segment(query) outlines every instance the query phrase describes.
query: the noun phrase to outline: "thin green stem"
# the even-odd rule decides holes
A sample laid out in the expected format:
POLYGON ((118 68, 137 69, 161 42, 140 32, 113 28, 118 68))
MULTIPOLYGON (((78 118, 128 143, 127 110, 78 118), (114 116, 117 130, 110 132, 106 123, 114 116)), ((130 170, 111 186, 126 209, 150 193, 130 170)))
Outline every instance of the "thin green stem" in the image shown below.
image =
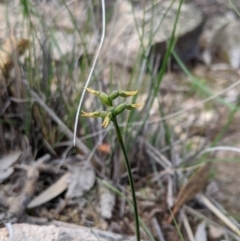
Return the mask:
MULTIPOLYGON (((105 180, 98 179, 98 181, 99 181, 104 185, 110 190, 118 195, 127 201, 128 205, 130 206, 133 211, 133 205, 131 201, 127 198, 125 194, 123 194, 120 190, 116 188, 112 185, 111 184, 111 183, 105 180)), ((141 226, 145 232, 149 237, 151 241, 156 241, 154 237, 149 229, 139 215, 139 222, 141 226)))
POLYGON ((134 186, 133 179, 131 171, 130 163, 128 159, 127 154, 123 141, 121 133, 116 117, 114 113, 111 114, 113 114, 112 119, 116 132, 117 138, 121 148, 124 155, 125 163, 127 168, 129 181, 131 189, 132 197, 133 201, 134 215, 135 219, 136 233, 137 241, 140 241, 140 231, 139 227, 140 227, 139 223, 139 219, 138 212, 137 203, 135 194, 135 190, 134 186))

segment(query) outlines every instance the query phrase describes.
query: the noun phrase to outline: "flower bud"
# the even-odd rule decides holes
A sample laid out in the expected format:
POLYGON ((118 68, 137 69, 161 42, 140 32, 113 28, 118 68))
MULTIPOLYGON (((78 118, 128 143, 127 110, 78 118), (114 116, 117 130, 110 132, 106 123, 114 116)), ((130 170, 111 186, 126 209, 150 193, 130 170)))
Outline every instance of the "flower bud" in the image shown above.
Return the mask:
POLYGON ((136 109, 134 108, 138 108, 144 105, 143 104, 143 103, 137 103, 133 104, 126 104, 126 109, 131 110, 136 109))
POLYGON ((97 91, 93 90, 90 86, 90 88, 83 88, 85 89, 90 93, 96 96, 98 96, 100 92, 101 91, 97 91))
POLYGON ((108 106, 111 106, 111 101, 109 99, 108 95, 105 93, 100 91, 96 91, 91 88, 85 88, 87 91, 94 95, 98 97, 102 103, 108 106))
POLYGON ((125 109, 130 110, 143 106, 143 104, 142 103, 130 104, 124 103, 120 104, 116 107, 112 107, 112 101, 119 96, 124 97, 128 97, 137 94, 137 91, 112 91, 109 96, 105 93, 100 91, 96 91, 91 88, 85 88, 87 91, 94 95, 98 97, 102 103, 107 105, 108 107, 107 111, 100 111, 92 112, 88 113, 83 111, 81 113, 82 116, 87 117, 93 117, 95 118, 100 117, 104 119, 102 125, 102 127, 106 128, 108 126, 110 121, 118 115, 122 113, 125 109))
POLYGON ((104 118, 107 116, 108 112, 106 111, 100 111, 99 114, 100 112, 99 117, 104 118))
POLYGON ((87 112, 82 111, 82 112, 81 116, 86 117, 94 117, 95 118, 100 117, 100 112, 99 111, 87 113, 87 112))
POLYGON ((100 92, 98 96, 98 97, 102 103, 108 106, 111 106, 111 102, 107 94, 103 92, 100 92))
POLYGON ((135 91, 119 91, 119 95, 122 97, 128 97, 136 95, 138 91, 137 90, 135 91))
POLYGON ((109 94, 110 101, 111 100, 113 100, 119 96, 119 91, 117 90, 113 91, 109 94))
POLYGON ((111 119, 111 113, 108 113, 105 117, 105 118, 101 126, 104 128, 106 128, 108 125, 111 119))
POLYGON ((121 103, 123 104, 120 104, 116 107, 114 108, 114 112, 117 116, 118 115, 123 112, 126 108, 126 103, 121 103))

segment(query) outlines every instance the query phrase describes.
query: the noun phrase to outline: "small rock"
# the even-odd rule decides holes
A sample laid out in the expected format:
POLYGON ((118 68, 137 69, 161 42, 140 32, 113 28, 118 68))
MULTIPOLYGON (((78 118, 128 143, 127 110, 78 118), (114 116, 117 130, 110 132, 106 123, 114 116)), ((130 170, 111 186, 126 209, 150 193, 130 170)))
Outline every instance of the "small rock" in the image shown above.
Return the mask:
POLYGON ((211 45, 212 51, 217 54, 219 58, 223 61, 227 62, 230 66, 231 68, 236 69, 240 67, 240 37, 239 33, 240 25, 240 21, 231 21, 218 30, 213 39, 211 45))
POLYGON ((115 206, 115 197, 114 193, 113 193, 106 187, 103 184, 99 183, 98 182, 99 190, 99 210, 98 210, 102 218, 106 219, 110 219, 112 216, 113 207, 115 206))
MULTIPOLYGON (((153 60, 153 67, 158 59, 162 60, 166 50, 166 42, 171 36, 178 9, 179 3, 177 0, 173 5, 169 0, 158 1, 158 3, 146 6, 144 10, 131 6, 130 1, 116 1, 113 19, 116 19, 107 28, 108 35, 106 37, 102 52, 106 52, 106 56, 108 60, 116 63, 122 66, 127 66, 130 68, 135 68, 136 61, 139 62, 142 49, 148 50, 151 46, 151 50, 148 56, 150 60, 153 60)), ((190 58, 198 52, 197 44, 197 40, 202 28, 203 20, 202 12, 192 4, 187 4, 183 3, 181 9, 176 30, 176 36, 178 36, 178 43, 176 47, 176 50, 183 61, 190 58)))
POLYGON ((217 239, 221 238, 224 234, 224 232, 221 228, 213 226, 214 225, 209 225, 209 235, 211 239, 217 239))
POLYGON ((197 229, 195 235, 195 240, 198 241, 207 241, 206 225, 206 224, 204 221, 200 223, 197 227, 197 229))
POLYGON ((216 181, 213 181, 207 185, 206 190, 206 195, 212 196, 217 195, 219 191, 219 187, 216 181))

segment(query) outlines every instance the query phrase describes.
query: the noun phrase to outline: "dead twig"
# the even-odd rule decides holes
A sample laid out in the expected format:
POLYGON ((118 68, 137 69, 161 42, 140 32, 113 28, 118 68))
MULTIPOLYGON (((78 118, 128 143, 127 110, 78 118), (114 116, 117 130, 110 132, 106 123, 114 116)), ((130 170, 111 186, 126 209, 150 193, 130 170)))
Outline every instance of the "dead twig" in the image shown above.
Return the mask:
POLYGON ((160 241, 165 241, 165 239, 162 232, 161 228, 156 218, 154 216, 152 219, 152 223, 157 233, 158 237, 160 241))

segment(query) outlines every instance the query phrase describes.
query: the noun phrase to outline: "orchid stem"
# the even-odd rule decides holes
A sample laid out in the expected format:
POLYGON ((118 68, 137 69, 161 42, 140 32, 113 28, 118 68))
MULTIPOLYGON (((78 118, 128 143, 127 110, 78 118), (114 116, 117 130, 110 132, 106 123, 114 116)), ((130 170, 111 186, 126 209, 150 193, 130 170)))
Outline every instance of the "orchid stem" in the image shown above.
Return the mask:
POLYGON ((124 156, 126 167, 127 167, 128 177, 131 189, 133 203, 134 213, 135 220, 136 232, 137 241, 140 241, 140 229, 138 211, 137 202, 135 192, 134 184, 132 175, 131 170, 130 163, 128 159, 127 154, 123 141, 121 133, 116 117, 114 113, 112 113, 112 121, 114 125, 118 141, 122 150, 124 156))

